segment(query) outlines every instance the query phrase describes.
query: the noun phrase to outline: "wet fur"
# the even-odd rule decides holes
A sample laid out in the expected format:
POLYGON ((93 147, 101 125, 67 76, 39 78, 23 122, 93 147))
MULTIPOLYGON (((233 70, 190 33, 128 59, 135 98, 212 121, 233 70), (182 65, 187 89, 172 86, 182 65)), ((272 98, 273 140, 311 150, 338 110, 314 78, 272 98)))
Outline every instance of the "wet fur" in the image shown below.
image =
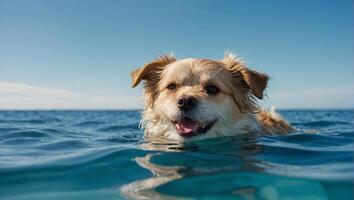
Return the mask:
POLYGON ((267 111, 259 107, 258 100, 263 99, 264 94, 268 81, 268 75, 247 68, 243 62, 231 53, 226 53, 223 59, 218 61, 209 59, 188 59, 178 60, 171 55, 167 55, 160 57, 155 60, 132 72, 132 87, 137 86, 140 82, 144 82, 144 93, 146 104, 142 114, 143 118, 140 126, 145 129, 145 136, 150 139, 157 138, 170 139, 185 142, 249 133, 270 134, 286 134, 294 129, 274 111, 267 111), (172 121, 180 119, 186 115, 179 110, 176 104, 178 99, 184 95, 192 96, 198 99, 198 107, 194 110, 188 113, 188 117, 199 120, 201 124, 217 118, 217 122, 211 130, 204 134, 188 138, 183 137, 178 134, 172 121), (204 89, 205 85, 210 84, 210 82, 220 88, 220 94, 213 96, 206 93, 204 89), (179 87, 174 91, 170 91, 165 88, 171 83, 176 83, 179 87))

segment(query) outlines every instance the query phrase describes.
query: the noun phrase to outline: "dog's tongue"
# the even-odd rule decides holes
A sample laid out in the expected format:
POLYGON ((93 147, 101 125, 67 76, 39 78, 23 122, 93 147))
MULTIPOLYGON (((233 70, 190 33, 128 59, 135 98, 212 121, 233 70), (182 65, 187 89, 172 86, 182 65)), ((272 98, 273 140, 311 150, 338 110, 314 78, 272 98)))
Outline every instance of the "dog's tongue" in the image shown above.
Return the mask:
POLYGON ((177 131, 184 134, 189 133, 195 132, 198 128, 198 123, 194 121, 187 119, 183 119, 179 121, 176 125, 176 127, 177 131))

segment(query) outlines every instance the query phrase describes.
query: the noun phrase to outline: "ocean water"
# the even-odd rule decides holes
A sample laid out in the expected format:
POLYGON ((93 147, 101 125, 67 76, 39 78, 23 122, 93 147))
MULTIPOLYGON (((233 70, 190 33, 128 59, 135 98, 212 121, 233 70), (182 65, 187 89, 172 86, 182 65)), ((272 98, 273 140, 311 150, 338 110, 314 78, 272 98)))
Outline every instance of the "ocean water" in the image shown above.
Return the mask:
POLYGON ((209 140, 184 147, 174 143, 151 143, 143 140, 142 131, 138 127, 140 116, 139 111, 0 111, 0 199, 8 200, 55 199, 261 199, 281 200, 292 199, 336 199, 340 200, 353 199, 354 163, 354 110, 281 110, 280 113, 293 125, 301 130, 311 130, 316 133, 306 133, 300 131, 284 136, 267 136, 257 137, 249 135, 209 140))

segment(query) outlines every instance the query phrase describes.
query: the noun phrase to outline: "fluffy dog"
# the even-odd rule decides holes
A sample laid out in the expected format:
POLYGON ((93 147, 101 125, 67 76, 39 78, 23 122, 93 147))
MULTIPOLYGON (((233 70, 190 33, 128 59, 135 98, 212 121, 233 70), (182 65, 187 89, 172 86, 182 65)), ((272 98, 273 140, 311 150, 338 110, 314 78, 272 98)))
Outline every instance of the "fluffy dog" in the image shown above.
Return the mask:
POLYGON ((195 141, 210 138, 229 136, 247 133, 270 134, 286 134, 294 129, 278 115, 274 111, 268 112, 259 107, 258 101, 263 98, 269 77, 265 74, 247 68, 243 62, 231 53, 226 53, 223 59, 219 61, 208 59, 197 59, 191 58, 187 59, 177 60, 171 55, 162 56, 138 69, 134 70, 131 75, 133 87, 137 86, 140 82, 144 81, 144 94, 146 103, 143 113, 142 126, 145 130, 145 137, 152 138, 170 139, 185 142, 195 141))

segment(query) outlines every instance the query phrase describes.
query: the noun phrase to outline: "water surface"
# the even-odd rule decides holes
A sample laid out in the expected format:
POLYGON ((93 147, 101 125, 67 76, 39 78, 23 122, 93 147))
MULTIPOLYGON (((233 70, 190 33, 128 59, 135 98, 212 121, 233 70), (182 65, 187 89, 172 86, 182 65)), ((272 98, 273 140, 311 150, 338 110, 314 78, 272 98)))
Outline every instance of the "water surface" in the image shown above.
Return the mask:
POLYGON ((347 199, 353 199, 354 161, 354 131, 353 110, 284 110, 279 112, 292 124, 302 130, 314 129, 317 133, 310 134, 300 131, 284 136, 271 136, 255 137, 250 135, 212 140, 185 147, 172 143, 150 143, 143 140, 142 131, 138 128, 140 117, 139 111, 0 111, 0 199, 102 199, 147 198, 158 199, 174 198, 205 199, 347 199))

